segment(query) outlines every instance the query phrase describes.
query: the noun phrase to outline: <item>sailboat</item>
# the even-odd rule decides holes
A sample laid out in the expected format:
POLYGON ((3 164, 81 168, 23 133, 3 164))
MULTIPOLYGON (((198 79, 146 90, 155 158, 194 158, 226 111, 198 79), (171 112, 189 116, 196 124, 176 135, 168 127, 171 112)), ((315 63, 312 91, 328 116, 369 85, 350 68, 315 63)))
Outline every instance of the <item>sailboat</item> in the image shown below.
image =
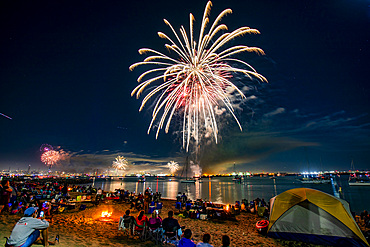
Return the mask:
POLYGON ((233 179, 231 180, 235 181, 240 182, 242 178, 242 177, 238 175, 235 169, 235 162, 234 164, 234 171, 235 175, 233 179))
MULTIPOLYGON (((299 180, 304 184, 324 184, 331 183, 332 179, 330 176, 319 174, 315 176, 311 175, 309 171, 310 171, 310 167, 309 160, 308 160, 306 147, 305 146, 306 160, 307 158, 308 173, 307 177, 304 177, 299 180)), ((321 159, 320 157, 320 162, 322 167, 321 159)))
POLYGON ((366 174, 356 173, 355 171, 353 159, 352 158, 351 165, 351 171, 354 173, 351 173, 349 177, 348 184, 351 186, 370 186, 370 179, 368 174, 366 174))
POLYGON ((184 169, 182 173, 183 173, 185 169, 185 179, 181 179, 181 181, 179 182, 184 183, 195 183, 196 181, 196 180, 192 178, 188 178, 188 174, 189 162, 189 158, 187 155, 186 162, 184 169))

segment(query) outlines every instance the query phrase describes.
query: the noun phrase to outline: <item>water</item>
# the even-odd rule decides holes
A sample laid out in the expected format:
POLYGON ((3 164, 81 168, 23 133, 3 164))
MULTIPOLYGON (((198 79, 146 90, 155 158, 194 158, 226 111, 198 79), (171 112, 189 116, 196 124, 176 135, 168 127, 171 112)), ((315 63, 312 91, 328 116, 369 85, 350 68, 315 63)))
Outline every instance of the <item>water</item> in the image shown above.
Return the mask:
POLYGON ((181 183, 179 179, 171 179, 167 178, 159 179, 153 177, 146 178, 146 183, 138 182, 138 178, 124 178, 123 180, 103 181, 95 181, 94 187, 101 188, 105 191, 113 191, 116 189, 123 189, 137 192, 135 193, 144 192, 148 187, 154 192, 160 191, 163 198, 167 198, 176 199, 178 192, 185 193, 192 201, 200 198, 217 203, 234 203, 243 199, 253 200, 258 197, 267 200, 289 189, 305 187, 319 190, 345 200, 350 204, 351 210, 358 214, 365 209, 369 211, 370 207, 370 199, 369 194, 370 190, 370 186, 348 186, 348 176, 342 175, 343 176, 333 178, 331 183, 327 184, 302 184, 295 176, 277 177, 275 180, 268 177, 253 177, 245 179, 243 183, 234 182, 231 177, 202 178, 202 182, 197 181, 195 184, 181 183))

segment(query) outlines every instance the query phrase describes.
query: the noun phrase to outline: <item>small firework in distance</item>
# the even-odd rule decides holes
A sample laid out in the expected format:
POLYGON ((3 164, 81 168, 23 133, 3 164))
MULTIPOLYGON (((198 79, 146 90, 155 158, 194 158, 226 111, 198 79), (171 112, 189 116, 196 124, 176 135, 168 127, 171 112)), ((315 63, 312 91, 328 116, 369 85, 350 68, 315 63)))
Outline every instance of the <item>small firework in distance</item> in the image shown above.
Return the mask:
POLYGON ((51 145, 47 144, 42 144, 40 147, 40 151, 42 152, 46 152, 54 149, 53 148, 51 145))
POLYGON ((127 168, 128 164, 128 163, 127 159, 122 156, 118 156, 115 161, 114 160, 112 166, 118 170, 125 170, 127 168))
POLYGON ((179 168, 179 167, 178 163, 174 161, 169 161, 171 162, 167 163, 167 167, 169 168, 171 174, 174 174, 179 168))
POLYGON ((61 156, 59 152, 54 150, 50 150, 45 152, 41 155, 41 161, 47 165, 51 168, 51 166, 55 165, 61 158, 61 156))

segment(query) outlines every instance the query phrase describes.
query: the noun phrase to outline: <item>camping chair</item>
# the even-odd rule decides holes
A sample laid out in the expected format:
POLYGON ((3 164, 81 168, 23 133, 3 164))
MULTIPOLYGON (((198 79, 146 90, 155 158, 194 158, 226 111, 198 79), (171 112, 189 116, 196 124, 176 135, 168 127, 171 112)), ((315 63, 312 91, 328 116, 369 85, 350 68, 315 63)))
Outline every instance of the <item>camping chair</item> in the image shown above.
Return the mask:
POLYGON ((264 217, 265 211, 266 211, 266 207, 258 206, 257 209, 257 213, 259 217, 264 217))
POLYGON ((160 243, 162 243, 163 235, 163 230, 160 224, 161 223, 152 224, 151 225, 149 221, 148 224, 148 238, 153 241, 154 241, 157 246, 160 243))
POLYGON ((147 238, 147 232, 146 227, 147 229, 146 223, 145 221, 143 225, 138 225, 136 221, 137 220, 133 220, 133 235, 139 236, 139 238, 143 243, 147 238), (135 229, 136 227, 141 228, 139 229, 135 229))
POLYGON ((167 243, 171 243, 176 245, 179 239, 178 232, 178 227, 176 226, 171 229, 165 229, 163 235, 164 233, 164 242, 167 246, 167 243))
POLYGON ((123 230, 125 234, 126 232, 127 234, 127 239, 131 233, 132 236, 133 234, 133 219, 131 218, 126 218, 126 219, 122 217, 120 217, 119 223, 118 230, 123 230))

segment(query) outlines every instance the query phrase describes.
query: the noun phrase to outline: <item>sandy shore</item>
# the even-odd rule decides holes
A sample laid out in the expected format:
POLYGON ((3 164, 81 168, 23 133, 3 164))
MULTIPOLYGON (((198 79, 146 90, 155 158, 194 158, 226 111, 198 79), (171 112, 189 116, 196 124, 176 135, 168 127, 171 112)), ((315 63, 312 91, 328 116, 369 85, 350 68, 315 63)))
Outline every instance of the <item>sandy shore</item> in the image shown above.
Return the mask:
MULTIPOLYGON (((151 241, 142 242, 136 237, 127 238, 118 228, 119 217, 123 215, 125 210, 129 209, 129 204, 124 203, 120 204, 112 203, 103 203, 98 206, 89 205, 85 211, 72 210, 59 214, 53 216, 49 229, 50 240, 54 239, 57 233, 61 236, 59 246, 79 246, 154 246, 155 244, 151 241), (107 210, 112 212, 112 221, 107 222, 103 222, 99 220, 101 212, 107 210)), ((200 241, 204 233, 211 233, 211 244, 217 246, 221 246, 221 236, 225 234, 231 237, 232 246, 316 246, 298 242, 281 241, 266 237, 260 234, 256 230, 255 225, 257 221, 262 220, 256 215, 244 212, 240 215, 236 216, 237 221, 223 221, 201 220, 186 218, 175 216, 181 224, 191 229, 193 233, 193 239, 196 243, 200 241)), ((14 225, 20 218, 20 215, 0 215, 0 246, 4 246, 5 242, 4 236, 9 236, 14 225)), ((162 218, 167 217, 168 210, 174 210, 174 201, 164 200, 161 214, 162 218)), ((132 215, 136 216, 139 211, 132 211, 132 215)))

